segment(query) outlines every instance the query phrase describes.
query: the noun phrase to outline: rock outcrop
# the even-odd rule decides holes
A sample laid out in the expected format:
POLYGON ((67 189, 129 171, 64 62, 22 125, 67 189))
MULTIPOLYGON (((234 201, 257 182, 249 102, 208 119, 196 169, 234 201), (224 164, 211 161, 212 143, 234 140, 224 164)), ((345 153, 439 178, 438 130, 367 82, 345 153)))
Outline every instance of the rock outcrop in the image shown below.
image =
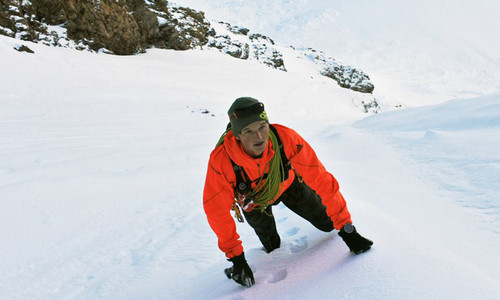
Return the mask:
POLYGON ((268 66, 279 70, 286 71, 283 56, 277 49, 273 40, 263 35, 254 33, 250 34, 250 29, 234 26, 220 21, 218 24, 214 24, 213 30, 206 46, 209 48, 215 48, 236 58, 243 59, 256 60, 268 66))
POLYGON ((204 13, 187 8, 177 7, 169 7, 167 1, 163 0, 148 1, 140 0, 39 0, 35 1, 19 0, 2 0, 0 16, 0 33, 23 40, 38 41, 51 45, 60 46, 71 41, 78 45, 77 49, 87 49, 95 51, 104 49, 113 54, 124 55, 136 54, 152 47, 180 50, 185 50, 204 45, 208 40, 208 32, 211 24, 204 18, 204 13), (66 31, 66 35, 62 36, 58 33, 50 30, 50 25, 61 25, 66 31))
MULTIPOLYGON (((204 12, 173 5, 164 0, 4 0, 0 0, 0 34, 23 40, 38 42, 51 46, 68 47, 80 50, 97 51, 120 55, 128 55, 140 53, 151 47, 166 49, 185 50, 197 48, 220 51, 238 59, 253 60, 272 68, 286 72, 287 58, 283 54, 284 48, 277 45, 271 38, 244 28, 221 22, 211 24, 205 17, 204 12)), ((367 75, 358 69, 338 63, 335 59, 328 57, 322 52, 311 49, 294 49, 294 57, 316 64, 319 74, 333 79, 342 87, 370 95, 374 91, 374 86, 367 75)), ((379 108, 374 98, 370 101, 358 101, 365 111, 377 112, 379 108)))

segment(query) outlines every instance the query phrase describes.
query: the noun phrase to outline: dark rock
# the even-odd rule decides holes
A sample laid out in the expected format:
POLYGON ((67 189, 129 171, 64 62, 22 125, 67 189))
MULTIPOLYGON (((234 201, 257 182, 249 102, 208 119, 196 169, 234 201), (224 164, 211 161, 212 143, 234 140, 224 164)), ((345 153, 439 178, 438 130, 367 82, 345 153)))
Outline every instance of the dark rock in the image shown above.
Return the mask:
POLYGON ((275 42, 270 38, 264 35, 256 33, 249 35, 250 40, 253 42, 267 42, 271 44, 271 45, 275 45, 275 42))
POLYGON ((36 1, 32 1, 32 10, 37 20, 46 23, 50 25, 55 25, 63 23, 66 21, 66 16, 63 7, 63 0, 38 0, 36 1))
POLYGON ((22 45, 20 46, 14 47, 14 49, 20 52, 34 53, 35 52, 28 47, 24 45, 22 45))
POLYGON ((206 44, 211 27, 203 12, 181 7, 168 7, 168 2, 164 0, 145 1, 141 0, 48 0, 27 1, 17 0, 1 0, 0 23, 0 33, 5 35, 35 42, 42 41, 46 44, 58 45, 61 38, 54 32, 47 32, 47 25, 54 25, 63 24, 67 30, 67 38, 73 40, 79 45, 78 49, 87 47, 94 51, 106 49, 115 54, 124 55, 133 54, 144 51, 148 47, 153 47, 181 50, 191 49, 206 44), (176 14, 175 18, 171 15, 170 9, 176 14))
POLYGON ((207 45, 210 48, 217 48, 222 52, 230 55, 236 58, 243 59, 249 59, 250 46, 246 43, 241 42, 232 40, 229 36, 225 35, 221 36, 216 36, 212 39, 211 39, 207 45))
POLYGON ((114 53, 120 55, 133 54, 143 50, 142 43, 143 38, 140 33, 139 26, 132 15, 129 12, 128 7, 123 0, 118 0, 118 2, 111 0, 102 0, 97 4, 90 0, 69 0, 64 2, 64 8, 67 18, 67 24, 68 36, 75 40, 85 40, 94 51, 103 48, 108 49, 114 53))
POLYGON ((304 51, 304 55, 307 56, 314 57, 315 62, 324 67, 320 74, 333 79, 342 87, 363 93, 372 93, 374 89, 374 85, 370 81, 370 77, 361 71, 351 67, 351 66, 339 64, 335 59, 326 56, 320 50, 319 52, 313 49, 308 49, 304 51))
POLYGON ((219 22, 223 27, 222 32, 219 34, 212 28, 208 37, 209 41, 206 45, 209 48, 215 48, 236 58, 245 59, 256 60, 272 68, 284 71, 286 71, 283 55, 274 47, 274 41, 271 39, 263 35, 254 33, 250 34, 248 29, 236 26, 233 26, 227 23, 219 22), (234 39, 229 36, 233 34, 237 35, 234 39))
POLYGON ((148 9, 144 6, 133 11, 133 16, 137 23, 142 40, 141 42, 147 45, 153 43, 159 36, 160 28, 159 30, 157 15, 148 9))
POLYGON ((179 7, 171 8, 171 13, 178 15, 175 19, 173 18, 167 19, 167 22, 161 30, 164 34, 165 45, 163 48, 178 50, 184 50, 191 49, 205 45, 208 41, 209 32, 211 28, 210 23, 206 20, 203 12, 194 10, 189 8, 179 7))
POLYGON ((370 80, 368 76, 362 72, 348 66, 338 65, 334 67, 327 67, 323 70, 321 74, 325 76, 329 77, 337 81, 340 86, 346 88, 356 91, 364 93, 372 93, 374 89, 374 85, 368 80, 370 80))
POLYGON ((14 37, 15 31, 16 30, 14 21, 11 17, 14 13, 14 12, 10 10, 13 5, 13 1, 5 0, 1 0, 0 3, 0 34, 6 35, 12 37, 14 37))
POLYGON ((363 109, 363 110, 365 113, 372 112, 377 113, 381 110, 380 109, 378 102, 374 99, 370 102, 368 102, 362 101, 363 109))

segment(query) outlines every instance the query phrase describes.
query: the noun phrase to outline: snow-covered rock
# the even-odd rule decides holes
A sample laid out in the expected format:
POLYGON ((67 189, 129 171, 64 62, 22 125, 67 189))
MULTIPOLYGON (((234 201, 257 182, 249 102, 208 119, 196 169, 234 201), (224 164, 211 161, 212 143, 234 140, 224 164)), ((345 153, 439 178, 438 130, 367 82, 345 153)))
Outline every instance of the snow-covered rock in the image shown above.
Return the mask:
MULTIPOLYGON (((39 42, 49 46, 64 47, 97 52, 126 55, 139 53, 150 47, 180 50, 199 48, 206 49, 215 49, 239 59, 252 60, 278 70, 287 71, 287 62, 283 55, 282 46, 276 45, 272 38, 245 28, 222 22, 210 22, 205 16, 204 12, 173 4, 164 0, 154 1, 130 1, 126 0, 110 1, 81 1, 43 0, 34 2, 15 0, 8 0, 7 5, 3 5, 0 15, 0 33, 23 40, 39 42)), ((322 52, 311 49, 299 49, 296 56, 311 61, 319 66, 313 75, 322 75, 333 79, 342 87, 363 93, 373 93, 374 86, 369 77, 357 68, 342 64, 322 52)), ((377 112, 381 110, 373 96, 369 101, 359 103, 364 112, 377 112)))

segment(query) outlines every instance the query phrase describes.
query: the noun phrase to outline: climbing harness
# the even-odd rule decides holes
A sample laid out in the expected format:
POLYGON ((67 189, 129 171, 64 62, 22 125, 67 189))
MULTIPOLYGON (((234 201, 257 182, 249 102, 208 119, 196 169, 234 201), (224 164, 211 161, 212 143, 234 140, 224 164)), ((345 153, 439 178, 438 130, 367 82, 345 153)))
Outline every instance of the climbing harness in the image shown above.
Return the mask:
MULTIPOLYGON (((266 209, 281 191, 283 182, 287 180, 289 176, 289 172, 292 167, 285 153, 283 145, 275 127, 269 124, 270 130, 269 135, 275 154, 279 151, 280 155, 274 155, 270 162, 266 166, 264 170, 269 170, 259 178, 253 181, 248 176, 243 167, 238 165, 230 158, 236 178, 236 184, 234 190, 234 202, 231 209, 235 211, 235 218, 240 222, 244 222, 240 208, 248 213, 257 207, 261 212, 266 213, 266 209), (252 186, 256 181, 255 188, 252 189, 252 186)), ((218 142, 217 147, 223 142, 225 136, 231 129, 229 124, 227 129, 218 142)))

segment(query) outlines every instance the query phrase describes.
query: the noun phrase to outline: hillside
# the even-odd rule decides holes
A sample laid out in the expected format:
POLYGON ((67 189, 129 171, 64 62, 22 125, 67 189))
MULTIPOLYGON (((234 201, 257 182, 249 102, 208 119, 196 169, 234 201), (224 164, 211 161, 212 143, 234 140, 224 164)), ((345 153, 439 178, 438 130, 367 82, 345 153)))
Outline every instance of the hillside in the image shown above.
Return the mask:
MULTIPOLYGON (((181 1, 203 10, 213 26, 247 42, 254 30, 272 38, 284 59, 287 72, 266 66, 254 58, 237 59, 221 48, 181 50, 149 48, 139 55, 115 55, 97 51, 78 51, 70 47, 56 47, 0 35, 0 107, 0 299, 277 299, 496 299, 500 291, 499 233, 500 212, 499 175, 500 93, 495 86, 496 44, 482 45, 492 32, 487 30, 463 50, 456 50, 448 31, 443 31, 442 48, 464 55, 473 43, 489 64, 485 68, 471 53, 462 60, 453 55, 441 63, 455 69, 468 67, 485 76, 452 76, 434 80, 437 72, 426 78, 427 69, 401 68, 414 60, 414 55, 389 51, 386 56, 380 54, 387 44, 364 45, 358 53, 349 44, 336 59, 347 61, 357 56, 376 87, 372 94, 341 87, 335 80, 318 74, 322 64, 311 63, 311 51, 297 43, 292 49, 284 42, 297 20, 324 20, 316 16, 335 10, 345 17, 359 11, 359 1, 344 2, 338 7, 325 10, 326 2, 290 1, 267 2, 270 9, 248 14, 262 1, 181 1), (244 95, 263 100, 271 121, 293 127, 313 146, 326 168, 337 177, 358 230, 376 243, 371 251, 354 257, 336 233, 321 233, 280 204, 275 211, 283 246, 268 256, 248 224, 237 225, 249 261, 258 283, 249 290, 225 278, 223 271, 228 265, 207 222, 201 202, 208 156, 227 123, 226 109, 235 98, 244 95), (380 113, 366 112, 366 101, 376 98, 381 106, 380 113), (420 79, 421 85, 400 85, 411 76, 420 79), (255 28, 240 36, 228 29, 255 28), (273 9, 286 2, 295 4, 283 10, 273 9), (445 80, 452 79, 447 90, 440 89, 445 80), (34 53, 18 51, 23 44, 34 53), (461 84, 472 92, 461 94, 461 84), (426 105, 426 95, 436 104, 426 105), (262 15, 274 17, 257 22, 262 15)), ((296 39, 320 47, 325 35, 301 36, 297 30, 296 39)), ((353 46, 365 40, 353 26, 334 29, 352 33, 353 46)), ((380 3, 367 5, 376 15, 390 8, 380 3)), ((402 44, 412 43, 412 34, 399 36, 402 44)), ((439 66, 439 57, 427 53, 426 59, 439 66)), ((374 26, 389 22, 386 18, 373 18, 374 26)), ((480 21, 471 9, 472 24, 480 21)), ((418 38, 422 48, 427 48, 426 39, 418 38)), ((303 33, 315 27, 305 22, 303 33)), ((379 32, 380 36, 392 37, 390 32, 379 32)), ((486 17, 486 24, 497 22, 486 17)))
MULTIPOLYGON (((297 60, 302 65, 309 65, 306 69, 310 76, 325 76, 334 80, 342 87, 366 94, 363 101, 355 103, 365 112, 377 112, 381 109, 372 94, 374 87, 368 75, 354 67, 342 64, 321 51, 310 48, 297 49, 292 46, 285 46, 276 45, 273 39, 244 27, 234 25, 218 20, 207 21, 204 12, 187 7, 178 6, 165 0, 150 1, 136 0, 101 1, 91 0, 74 1, 52 0, 29 1, 7 0, 0 7, 0 34, 24 41, 29 41, 50 46, 119 55, 134 55, 143 53, 150 48, 178 50, 201 49, 219 51, 238 59, 253 60, 271 68, 286 72, 294 67, 297 60)), ((33 53, 32 49, 21 43, 16 49, 28 53, 33 53)))
POLYGON ((452 99, 462 99, 494 93, 500 90, 500 41, 497 37, 500 23, 497 12, 500 8, 500 2, 486 0, 470 1, 466 0, 418 1, 382 0, 369 1, 359 0, 342 1, 322 0, 279 0, 275 1, 261 0, 248 1, 240 0, 219 0, 215 1, 193 0, 175 0, 178 4, 203 10, 209 20, 220 20, 246 27, 271 37, 279 44, 309 47, 323 51, 344 64, 353 65, 367 73, 376 87, 374 94, 383 110, 390 110, 396 106, 412 107, 442 103, 452 99))

